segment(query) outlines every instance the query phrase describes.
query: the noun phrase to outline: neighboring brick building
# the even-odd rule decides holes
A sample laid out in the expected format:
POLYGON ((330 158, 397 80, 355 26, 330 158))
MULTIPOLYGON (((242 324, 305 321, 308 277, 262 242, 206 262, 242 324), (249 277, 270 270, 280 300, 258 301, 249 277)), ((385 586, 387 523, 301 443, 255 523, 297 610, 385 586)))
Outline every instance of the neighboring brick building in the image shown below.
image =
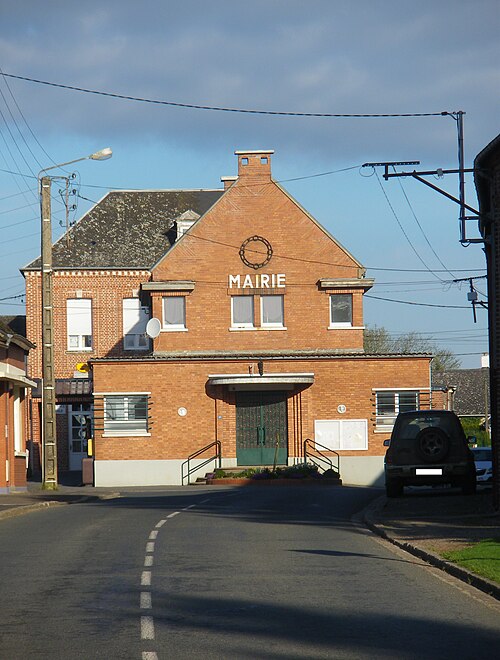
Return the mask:
POLYGON ((28 463, 28 457, 26 435, 28 416, 26 401, 26 390, 36 385, 26 377, 26 361, 29 351, 34 346, 20 334, 14 323, 9 323, 12 319, 4 316, 0 320, 0 425, 4 439, 0 444, 0 493, 7 493, 13 491, 26 490, 26 479, 28 463))
POLYGON ((491 434, 493 454, 493 497, 495 508, 500 509, 500 391, 499 387, 500 379, 500 353, 498 343, 500 332, 500 302, 499 298, 500 286, 500 134, 476 156, 474 163, 475 181, 479 202, 480 215, 479 228, 484 239, 484 248, 487 262, 488 282, 488 310, 489 332, 490 376, 491 421, 491 434))
MULTIPOLYGON (((293 463, 302 460, 304 439, 309 438, 340 455, 341 475, 345 483, 379 484, 383 468, 384 444, 398 410, 431 406, 429 355, 365 355, 363 351, 363 295, 373 284, 361 264, 271 178, 271 151, 239 151, 237 177, 223 177, 225 190, 110 193, 54 246, 54 291, 56 338, 56 378, 61 398, 69 408, 61 409, 61 427, 65 425, 73 439, 59 429, 60 468, 75 467, 85 444, 78 441, 94 395, 95 485, 180 484, 182 463, 188 456, 214 440, 220 441, 224 466, 293 463), (87 391, 77 395, 76 363, 91 361, 93 380, 87 379, 87 391), (158 336, 151 341, 144 334, 147 319, 158 318, 158 336)), ((34 342, 39 336, 40 275, 37 261, 26 268, 28 335, 34 342)), ((39 376, 40 358, 35 355, 33 376, 39 376)))

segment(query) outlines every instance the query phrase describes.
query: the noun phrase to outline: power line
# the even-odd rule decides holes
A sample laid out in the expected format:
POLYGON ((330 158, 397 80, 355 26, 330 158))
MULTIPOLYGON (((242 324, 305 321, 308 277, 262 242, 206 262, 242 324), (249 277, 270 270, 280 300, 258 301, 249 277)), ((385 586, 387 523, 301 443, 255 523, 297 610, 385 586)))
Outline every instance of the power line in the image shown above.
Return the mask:
POLYGON ((392 213, 396 221, 408 243, 416 256, 419 260, 426 268, 428 272, 432 274, 438 279, 442 281, 442 279, 431 269, 420 255, 410 239, 408 235, 403 227, 393 206, 390 201, 386 191, 381 181, 377 171, 375 169, 375 174, 380 187, 392 213))
POLYGON ((390 302, 411 305, 428 307, 443 308, 466 309, 470 309, 470 306, 448 305, 444 305, 425 303, 421 303, 409 301, 400 300, 396 299, 385 298, 369 294, 365 294, 364 297, 390 302))
MULTIPOLYGON (((448 270, 446 266, 441 259, 430 242, 419 221, 411 203, 404 188, 400 177, 397 177, 398 182, 405 199, 409 207, 414 219, 422 234, 426 242, 436 258, 442 267, 447 270, 450 275, 454 278, 454 274, 448 270)), ((393 167, 394 172, 396 172, 394 165, 393 167)))
POLYGON ((447 111, 418 113, 386 113, 354 114, 298 112, 248 109, 219 106, 213 106, 198 104, 192 104, 139 97, 79 87, 72 85, 61 84, 29 77, 11 74, 3 72, 2 76, 57 88, 66 89, 96 95, 153 104, 170 106, 183 108, 213 111, 262 115, 308 117, 341 118, 382 118, 447 116, 453 113, 447 111))
MULTIPOLYGON (((42 145, 28 123, 15 97, 1 68, 0 69, 0 74, 2 75, 5 84, 12 98, 17 109, 23 120, 25 125, 35 141, 37 143, 41 150, 54 165, 56 164, 55 162, 47 152, 42 145)), ((42 167, 42 166, 33 154, 32 154, 38 164, 42 167)), ((30 148, 30 153, 32 153, 31 150, 30 148)))

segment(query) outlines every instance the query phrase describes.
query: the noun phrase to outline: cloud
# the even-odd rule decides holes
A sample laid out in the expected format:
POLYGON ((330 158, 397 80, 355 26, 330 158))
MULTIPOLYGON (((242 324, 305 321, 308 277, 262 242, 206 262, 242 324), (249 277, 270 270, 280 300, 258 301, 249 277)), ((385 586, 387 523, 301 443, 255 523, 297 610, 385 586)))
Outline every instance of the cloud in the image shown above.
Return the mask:
MULTIPOLYGON (((46 80, 123 94, 188 103, 286 111, 350 113, 434 112, 461 109, 467 111, 466 136, 473 153, 494 137, 499 76, 492 63, 499 60, 497 2, 484 0, 473 5, 451 2, 371 2, 287 1, 243 3, 151 2, 84 3, 51 2, 47 8, 27 1, 9 10, 0 47, 0 60, 5 71, 46 80)), ((284 145, 298 152, 306 147, 328 160, 333 152, 355 162, 370 154, 396 158, 409 154, 432 160, 444 152, 454 158, 456 136, 449 119, 373 120, 275 118, 150 106, 14 81, 10 83, 23 108, 37 108, 29 114, 40 132, 68 131, 93 137, 125 135, 132 141, 147 138, 201 149, 225 141, 253 144, 284 145)))

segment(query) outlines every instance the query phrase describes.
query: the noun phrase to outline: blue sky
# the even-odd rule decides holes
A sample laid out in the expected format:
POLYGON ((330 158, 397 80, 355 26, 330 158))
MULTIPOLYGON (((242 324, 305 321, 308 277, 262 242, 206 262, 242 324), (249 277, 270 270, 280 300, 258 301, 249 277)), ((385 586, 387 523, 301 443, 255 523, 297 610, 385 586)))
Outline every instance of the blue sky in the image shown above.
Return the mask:
MULTIPOLYGON (((449 116, 386 118, 293 117, 210 111, 128 101, 0 77, 0 299, 0 314, 24 313, 22 301, 23 281, 18 269, 39 254, 39 216, 36 176, 41 168, 83 156, 108 145, 113 148, 114 158, 103 163, 87 161, 76 165, 70 219, 78 218, 112 188, 216 188, 221 176, 236 174, 235 149, 274 148, 273 176, 366 267, 376 283, 364 305, 367 325, 382 325, 395 334, 416 330, 459 355, 465 367, 479 366, 481 353, 487 350, 486 312, 479 310, 476 325, 467 301, 468 284, 452 280, 486 275, 481 245, 460 246, 457 206, 414 180, 396 178, 384 183, 379 171, 359 167, 366 162, 421 160, 421 169, 457 168, 456 122, 449 116)), ((190 104, 247 109, 336 114, 434 113, 465 110, 465 160, 469 168, 475 155, 499 133, 498 110, 500 9, 497 1, 443 2, 309 0, 223 1, 67 2, 40 3, 24 0, 0 9, 0 66, 3 72, 50 82, 137 97, 190 104)), ((64 230, 65 214, 57 183, 53 184, 54 238, 64 230)), ((432 182, 457 195, 458 181, 453 174, 432 182)), ((474 184, 469 176, 466 187, 467 203, 476 206, 474 184)), ((485 279, 476 280, 477 290, 485 292, 485 279)), ((476 236, 473 222, 468 234, 476 236)))

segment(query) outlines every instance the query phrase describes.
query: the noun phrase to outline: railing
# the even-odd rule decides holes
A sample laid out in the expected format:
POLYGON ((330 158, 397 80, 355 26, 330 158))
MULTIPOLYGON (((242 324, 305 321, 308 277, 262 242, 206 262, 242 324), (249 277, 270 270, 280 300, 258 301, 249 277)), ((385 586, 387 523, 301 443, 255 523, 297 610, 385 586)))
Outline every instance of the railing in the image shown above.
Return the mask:
POLYGON ((321 444, 316 441, 314 442, 308 437, 303 443, 304 462, 307 463, 309 461, 314 465, 324 472, 329 469, 332 469, 338 476, 340 473, 340 457, 338 453, 321 444), (328 451, 330 454, 334 454, 335 464, 331 457, 324 454, 319 448, 328 451))
POLYGON ((191 454, 181 466, 181 484, 184 485, 185 478, 187 480, 187 484, 189 484, 189 479, 192 474, 214 461, 218 461, 218 467, 221 468, 221 442, 217 440, 191 454), (196 464, 195 466, 191 466, 191 461, 212 448, 215 448, 215 454, 206 459, 200 464, 196 464))

